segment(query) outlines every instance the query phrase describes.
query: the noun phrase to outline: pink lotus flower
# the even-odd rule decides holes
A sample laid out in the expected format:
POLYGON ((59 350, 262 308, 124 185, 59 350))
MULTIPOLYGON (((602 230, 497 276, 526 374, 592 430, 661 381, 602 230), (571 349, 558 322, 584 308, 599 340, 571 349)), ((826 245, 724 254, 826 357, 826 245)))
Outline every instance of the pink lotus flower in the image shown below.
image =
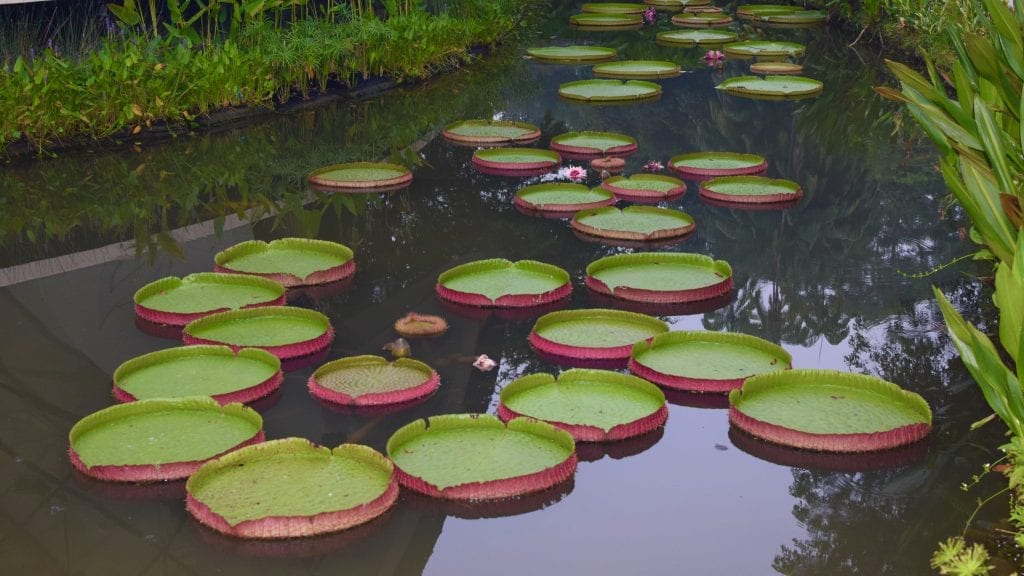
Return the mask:
POLYGON ((497 363, 485 354, 481 354, 481 355, 477 357, 473 363, 473 367, 474 367, 481 371, 485 372, 489 371, 493 369, 497 366, 497 363))
POLYGON ((559 178, 568 179, 577 182, 584 181, 587 177, 587 170, 579 166, 571 166, 564 167, 559 170, 559 178))
POLYGON ((660 171, 664 170, 664 165, 656 160, 652 160, 644 164, 642 169, 645 171, 654 172, 660 171))
POLYGON ((652 24, 656 22, 657 16, 657 10, 653 7, 648 7, 643 13, 643 18, 646 24, 652 24))

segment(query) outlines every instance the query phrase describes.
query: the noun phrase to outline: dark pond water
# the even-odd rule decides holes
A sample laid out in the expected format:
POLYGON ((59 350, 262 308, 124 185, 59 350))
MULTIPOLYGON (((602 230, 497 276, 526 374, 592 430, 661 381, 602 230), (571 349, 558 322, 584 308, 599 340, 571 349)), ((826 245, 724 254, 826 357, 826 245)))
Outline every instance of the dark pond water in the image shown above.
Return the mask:
POLYGON ((360 103, 339 102, 274 116, 244 127, 9 165, 0 174, 0 319, 0 571, 7 574, 571 574, 924 574, 936 542, 960 531, 977 498, 996 491, 995 481, 963 493, 959 486, 994 456, 999 437, 993 426, 972 433, 967 426, 987 413, 981 397, 954 356, 928 291, 937 282, 966 310, 977 310, 985 297, 960 267, 920 280, 899 273, 923 271, 971 250, 957 235, 962 222, 942 216, 944 189, 929 148, 895 138, 871 86, 888 82, 878 56, 845 47, 852 39, 829 29, 770 31, 767 36, 807 43, 806 72, 827 84, 822 97, 794 102, 751 101, 713 90, 720 78, 745 73, 747 62, 729 61, 721 72, 698 63, 703 51, 659 47, 652 29, 618 33, 573 33, 563 26, 574 7, 567 2, 536 35, 456 74, 360 103), (326 445, 360 441, 381 450, 392 431, 415 418, 438 413, 493 411, 500 386, 525 373, 558 370, 532 354, 525 340, 533 321, 443 312, 432 293, 437 274, 456 264, 487 257, 532 258, 563 266, 575 276, 571 307, 591 306, 580 279, 587 262, 628 249, 580 240, 561 222, 518 214, 510 201, 522 180, 481 175, 469 164, 471 150, 446 143, 435 132, 450 120, 478 117, 520 119, 540 124, 546 138, 573 129, 624 131, 640 140, 640 152, 628 160, 631 173, 646 161, 697 150, 750 151, 768 156, 771 175, 800 181, 807 194, 798 207, 782 211, 740 211, 704 205, 693 191, 672 204, 695 216, 698 232, 666 250, 700 252, 730 261, 737 275, 735 300, 710 312, 665 317, 675 329, 738 330, 782 343, 799 367, 843 369, 879 375, 924 395, 935 412, 935 434, 920 446, 876 460, 826 459, 767 447, 729 432, 725 410, 706 399, 673 396, 668 426, 654 437, 586 454, 573 484, 533 498, 488 507, 446 505, 404 493, 394 511, 367 526, 337 536, 267 544, 229 540, 203 529, 183 511, 181 484, 151 487, 101 485, 76 476, 67 460, 67 432, 78 418, 111 404, 111 375, 121 361, 177 343, 141 333, 134 325, 131 293, 154 278, 210 270, 214 253, 243 239, 309 236, 346 243, 357 252, 359 275, 348 291, 303 295, 295 303, 328 313, 338 333, 330 357, 380 353, 395 320, 409 310, 445 314, 453 328, 441 339, 413 343, 414 356, 437 367, 443 389, 423 405, 389 416, 340 413, 311 400, 304 387, 313 366, 290 372, 275 404, 262 408, 269 438, 301 436, 326 445), (560 42, 572 38, 616 46, 624 57, 673 59, 692 72, 666 82, 659 102, 596 108, 559 100, 557 84, 590 75, 589 68, 542 65, 522 59, 524 46, 560 42), (407 190, 377 196, 315 195, 304 188, 303 176, 320 164, 392 156, 414 165, 415 181, 407 190), (476 372, 466 360, 484 352, 501 363, 493 373, 476 372))

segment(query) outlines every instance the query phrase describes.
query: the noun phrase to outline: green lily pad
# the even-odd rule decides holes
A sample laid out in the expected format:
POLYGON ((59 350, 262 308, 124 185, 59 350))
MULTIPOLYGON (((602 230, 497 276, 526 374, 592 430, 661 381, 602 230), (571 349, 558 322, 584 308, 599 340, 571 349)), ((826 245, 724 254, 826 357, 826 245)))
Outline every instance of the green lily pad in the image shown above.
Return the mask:
POLYGON ((559 300, 572 292, 569 274, 561 268, 545 263, 528 260, 514 262, 504 259, 488 259, 463 264, 447 270, 439 276, 436 289, 441 298, 458 303, 477 306, 534 306, 559 300))
POLYGON ((715 28, 726 27, 732 24, 733 20, 731 16, 727 14, 709 13, 701 13, 697 14, 691 13, 685 13, 673 16, 671 20, 673 25, 682 27, 693 28, 715 28))
POLYGON ((627 357, 632 346, 637 342, 668 332, 669 328, 664 321, 650 316, 612 309, 583 309, 551 312, 538 318, 529 337, 530 343, 533 347, 546 353, 564 357, 606 359, 627 357))
POLYGON ((612 206, 578 211, 569 224, 572 228, 582 233, 605 238, 648 241, 679 237, 691 233, 695 227, 693 218, 686 213, 673 209, 648 206, 629 206, 622 209, 612 206))
POLYGON ((596 292, 632 301, 665 303, 670 302, 690 302, 714 298, 728 293, 732 288, 732 271, 728 263, 699 254, 638 252, 630 254, 621 254, 605 257, 591 263, 587 268, 585 281, 588 288, 596 292))
POLYGON ((576 467, 575 444, 571 435, 546 423, 526 418, 517 418, 504 425, 496 416, 472 414, 440 415, 417 420, 397 430, 387 442, 387 453, 396 466, 396 475, 403 486, 431 496, 454 499, 490 499, 508 497, 546 489, 572 477, 576 467))
POLYGON ((737 17, 749 19, 769 15, 799 12, 804 11, 803 6, 771 4, 759 4, 757 5, 742 5, 737 7, 736 11, 737 17))
POLYGON ((617 54, 616 49, 596 46, 574 45, 570 46, 559 46, 532 48, 527 49, 527 54, 531 57, 542 61, 561 62, 576 62, 599 61, 614 59, 617 54))
POLYGON ((633 14, 642 14, 645 8, 642 3, 594 2, 588 2, 581 5, 581 10, 586 13, 633 14))
POLYGON ((211 396, 223 403, 232 401, 247 402, 268 394, 280 385, 281 360, 267 352, 257 349, 242 349, 236 354, 227 346, 186 346, 149 353, 126 361, 116 369, 113 376, 115 396, 121 401, 141 400, 153 398, 176 398, 190 396, 211 396), (255 393, 251 396, 238 397, 251 390, 255 393), (262 385, 267 390, 255 390, 262 385))
POLYGON ((616 200, 613 194, 601 188, 592 189, 582 184, 562 183, 541 183, 525 187, 516 193, 514 203, 519 207, 528 211, 563 213, 614 204, 616 200))
POLYGON ((823 90, 823 83, 817 80, 798 76, 768 76, 764 77, 752 76, 731 77, 715 87, 740 96, 760 98, 781 99, 789 99, 818 96, 823 90))
POLYGON ((654 6, 657 8, 678 9, 682 9, 687 7, 706 6, 711 4, 711 0, 643 0, 643 4, 654 6))
POLYGON ((583 13, 570 16, 570 24, 575 26, 596 28, 599 27, 629 27, 642 25, 642 17, 637 14, 603 13, 583 13))
POLYGON ((679 77, 682 68, 677 64, 667 61, 643 60, 623 60, 594 66, 592 71, 596 77, 626 79, 633 78, 648 79, 679 77))
POLYGON ((329 188, 367 188, 390 187, 408 184, 412 179, 412 173, 403 166, 395 164, 375 162, 354 162, 331 165, 312 171, 308 178, 309 182, 314 185, 329 188))
POLYGON ((393 476, 393 466, 385 457, 371 448, 354 444, 345 444, 333 449, 317 446, 302 438, 285 438, 247 447, 206 463, 186 482, 187 509, 202 523, 220 532, 236 537, 265 539, 304 536, 342 530, 368 521, 383 513, 394 503, 399 491, 393 476))
POLYGON ((673 177, 654 174, 635 174, 628 177, 622 176, 617 176, 605 179, 600 186, 612 192, 619 198, 635 202, 656 202, 676 198, 686 192, 686 186, 683 181, 673 177))
POLYGON ((911 443, 925 437, 931 429, 931 412, 926 401, 917 394, 902 389, 893 383, 870 376, 827 370, 791 370, 748 378, 741 390, 734 390, 729 394, 731 423, 751 434, 780 444, 820 451, 855 452, 887 449, 911 443))
POLYGON ((422 362, 408 358, 399 358, 392 363, 379 356, 363 355, 343 358, 326 363, 316 370, 309 380, 309 390, 316 397, 340 404, 368 406, 401 403, 423 398, 437 390, 439 378, 432 368, 422 362))
POLYGON ((704 45, 718 45, 737 41, 738 36, 735 32, 719 30, 676 30, 658 33, 656 38, 659 43, 671 45, 677 45, 686 47, 704 45))
POLYGON ((561 158, 555 151, 533 148, 493 148, 477 150, 473 153, 472 160, 474 164, 488 168, 503 170, 529 170, 541 168, 558 166, 561 162, 561 158))
POLYGON ((767 163, 764 157, 758 155, 727 152, 696 152, 677 155, 670 159, 669 164, 672 168, 684 176, 700 178, 711 176, 722 176, 752 174, 763 172, 767 169, 767 163))
POLYGON ((803 66, 799 64, 784 62, 757 62, 750 65, 750 71, 757 74, 775 75, 798 74, 803 71, 803 66))
POLYGON ((446 139, 461 143, 476 144, 503 144, 529 142, 537 139, 541 136, 541 132, 537 126, 523 122, 477 119, 479 120, 464 120, 447 125, 441 133, 446 139))
POLYGON ((627 135, 613 132, 584 131, 582 132, 569 132, 553 137, 550 143, 551 148, 561 153, 580 154, 597 154, 624 155, 634 152, 637 148, 637 143, 635 139, 627 135))
POLYGON ((792 360, 790 354, 777 345, 753 336, 735 333, 699 331, 676 331, 656 336, 651 340, 639 342, 633 346, 629 365, 630 371, 640 377, 665 387, 692 392, 723 393, 740 387, 745 379, 754 375, 790 369, 792 360))
POLYGON ((279 306, 255 308, 214 314, 192 322, 183 329, 183 336, 186 344, 222 344, 234 347, 263 347, 280 358, 287 358, 305 355, 318 351, 327 345, 334 336, 328 317, 316 311, 297 307, 279 306), (293 353, 280 353, 281 348, 293 353))
POLYGON ((772 179, 759 176, 727 176, 707 180, 701 183, 700 192, 702 197, 725 202, 750 203, 761 203, 790 202, 800 199, 803 194, 801 187, 796 182, 780 179, 772 179))
POLYGON ((348 247, 338 243, 322 240, 299 238, 280 238, 269 243, 258 240, 244 241, 216 254, 215 259, 217 271, 261 276, 275 281, 287 287, 320 284, 338 281, 355 273, 354 253, 348 247))
POLYGON ((662 425, 667 417, 665 394, 645 380, 632 376, 604 370, 572 369, 560 374, 556 379, 553 375, 542 373, 525 376, 515 380, 501 390, 498 414, 503 420, 526 415, 550 423, 569 432, 578 441, 615 441, 647 433, 662 425))
POLYGON ((828 13, 823 11, 813 10, 801 10, 798 11, 762 13, 753 19, 754 22, 759 22, 777 25, 782 25, 790 27, 799 27, 819 25, 825 23, 828 19, 828 13))
POLYGON ((805 53, 805 46, 799 43, 778 41, 746 40, 746 41, 728 44, 723 47, 724 53, 731 56, 746 57, 802 57, 805 53))
POLYGON ((167 277, 145 285, 135 293, 134 298, 137 313, 149 321, 162 322, 157 318, 151 318, 153 312, 166 314, 156 314, 161 318, 167 318, 172 314, 183 318, 181 325, 205 313, 278 303, 283 305, 285 288, 272 280, 251 276, 211 273, 194 273, 183 278, 167 277))
POLYGON ((594 102, 605 102, 639 100, 654 98, 660 96, 662 90, 660 85, 650 82, 638 80, 623 81, 611 79, 593 79, 564 83, 559 88, 559 95, 567 99, 594 102))

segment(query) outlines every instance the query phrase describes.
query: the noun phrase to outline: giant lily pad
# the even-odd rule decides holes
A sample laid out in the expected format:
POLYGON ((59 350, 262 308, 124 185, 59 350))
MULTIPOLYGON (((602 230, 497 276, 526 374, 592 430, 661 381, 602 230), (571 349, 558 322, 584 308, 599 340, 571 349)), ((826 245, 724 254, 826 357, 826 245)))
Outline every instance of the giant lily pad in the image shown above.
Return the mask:
POLYGON ((574 26, 589 28, 602 28, 606 27, 618 29, 628 27, 637 27, 642 25, 642 17, 638 14, 612 13, 600 13, 587 12, 570 16, 570 24, 574 26))
POLYGON ((542 183, 524 187, 515 194, 514 202, 517 207, 528 213, 535 213, 548 214, 559 217, 568 217, 579 210, 613 205, 616 201, 614 195, 606 190, 599 188, 592 189, 582 184, 562 183, 542 183))
POLYGON ((194 273, 183 278, 168 277, 149 283, 134 294, 135 312, 138 317, 149 322, 177 326, 183 326, 193 320, 217 312, 258 306, 281 305, 285 303, 285 287, 271 280, 252 276, 211 273, 194 273))
POLYGON ((570 434, 547 423, 527 418, 516 418, 504 424, 496 416, 477 414, 439 415, 415 421, 397 430, 388 441, 387 451, 396 468, 396 477, 402 485, 417 492, 438 498, 488 500, 513 497, 550 488, 572 477, 576 468, 575 444, 570 434))
POLYGON ((670 389, 706 393, 724 393, 740 387, 745 379, 753 375, 790 369, 792 360, 790 354, 780 347, 768 341, 746 334, 702 331, 677 331, 656 336, 651 340, 639 342, 633 346, 629 363, 630 371, 640 377, 670 389))
POLYGON ((684 182, 676 178, 654 174, 635 174, 629 177, 617 176, 605 179, 600 186, 614 193, 617 198, 634 202, 659 202, 677 198, 685 193, 686 187, 684 182))
POLYGON ((126 361, 115 370, 113 395, 122 402, 158 398, 175 398, 189 396, 209 396, 223 404, 234 402, 251 402, 277 391, 283 379, 280 359, 260 349, 241 349, 236 353, 226 346, 186 346, 149 353, 126 361))
POLYGON ((638 253, 613 255, 593 262, 587 267, 585 282, 588 288, 594 292, 632 301, 664 303, 690 302, 715 298, 731 291, 733 285, 731 268, 725 261, 715 260, 707 256, 689 253, 660 253, 640 252, 638 253))
POLYGON ((590 62, 610 60, 615 58, 617 53, 616 49, 604 47, 584 45, 572 45, 570 46, 558 46, 531 48, 527 49, 527 54, 531 57, 541 61, 558 62, 590 62))
POLYGON ((654 241, 684 236, 693 232, 695 225, 692 216, 678 210, 648 206, 630 206, 622 209, 612 206, 583 210, 576 213, 570 223, 571 227, 576 231, 598 237, 623 240, 654 241))
POLYGON ((644 10, 643 4, 636 2, 623 3, 615 2, 588 2, 581 5, 581 10, 586 13, 632 14, 641 14, 644 10))
POLYGON ((670 167, 685 177, 698 178, 703 178, 711 176, 727 176, 762 173, 767 169, 767 163, 764 157, 758 155, 727 152, 697 152, 677 155, 671 158, 669 162, 670 167))
POLYGON ((637 141, 628 135, 612 132, 584 131, 582 132, 569 132, 553 137, 550 143, 550 147, 558 152, 570 155, 585 155, 589 156, 598 155, 623 156, 631 154, 637 150, 637 141))
POLYGON ((441 298, 459 304, 486 307, 531 307, 558 301, 568 296, 572 289, 569 274, 559 267, 530 260, 514 262, 504 259, 487 259, 460 265, 443 272, 438 279, 436 291, 441 298))
POLYGON ((442 134, 445 138, 454 142, 477 145, 523 143, 535 141, 541 136, 541 132, 537 126, 523 122, 477 119, 479 120, 465 120, 453 123, 445 127, 442 134))
POLYGON ((757 62, 750 65, 750 71, 757 74, 770 74, 775 75, 798 74, 803 71, 803 66, 798 64, 786 62, 757 62))
POLYGON ((577 442, 600 442, 617 441, 646 434, 663 425, 668 415, 664 393, 648 382, 637 377, 604 370, 571 369, 562 373, 556 378, 550 374, 542 373, 529 375, 515 380, 502 389, 497 413, 504 421, 526 415, 547 422, 570 433, 577 442))
POLYGON ((862 452, 888 449, 918 441, 929 434, 931 427, 931 412, 926 401, 918 394, 904 390, 895 384, 874 377, 829 370, 791 370, 748 378, 741 389, 730 392, 729 423, 755 436, 780 444, 805 449, 830 452, 862 452))
POLYGON ((652 60, 623 60, 595 65, 592 70, 595 76, 605 78, 631 79, 629 78, 646 79, 672 78, 680 75, 681 67, 673 62, 652 60))
POLYGON ((583 309, 552 312, 540 317, 536 322, 529 336, 529 343, 535 349, 546 355, 569 359, 627 360, 635 343, 669 331, 668 325, 662 320, 641 314, 609 309, 583 309))
POLYGON ((760 4, 756 5, 742 5, 737 7, 736 12, 737 16, 741 18, 748 19, 758 18, 768 15, 790 13, 804 11, 803 6, 790 5, 768 4, 760 4))
POLYGON ((412 173, 405 167, 397 164, 373 162, 353 162, 326 166, 313 171, 308 178, 309 182, 316 186, 332 189, 352 189, 367 190, 375 188, 391 188, 397 186, 404 186, 412 182, 412 173))
POLYGON ((426 364, 409 358, 400 358, 392 363, 379 356, 364 355, 339 359, 323 365, 312 374, 308 382, 309 391, 313 396, 337 404, 359 406, 376 406, 409 402, 426 397, 437 390, 440 380, 438 374, 426 364))
POLYGON ((656 38, 659 43, 687 47, 705 45, 718 45, 737 41, 738 36, 735 32, 719 30, 675 30, 662 32, 657 34, 656 38))
POLYGON ((625 81, 610 79, 591 79, 564 83, 559 88, 559 95, 567 99, 591 102, 616 102, 652 99, 660 96, 662 90, 659 85, 651 82, 636 80, 625 81))
POLYGON ((747 58, 756 57, 802 57, 805 52, 805 46, 799 43, 791 42, 760 40, 749 40, 725 45, 722 50, 728 55, 747 58))
POLYGON ((302 438, 285 438, 247 447, 206 463, 187 482, 186 508, 201 523, 217 531, 234 537, 260 539, 292 538, 339 531, 370 521, 389 509, 398 496, 399 489, 393 473, 393 465, 382 455, 369 447, 353 444, 345 444, 333 449, 317 446, 302 438))
POLYGON ((711 4, 711 0, 643 0, 644 4, 671 10, 680 10, 689 7, 706 6, 711 4))
POLYGON ((123 482, 147 482, 180 479, 189 476, 205 461, 236 448, 263 440, 262 419, 257 412, 240 404, 221 405, 208 396, 174 399, 152 399, 112 406, 86 416, 74 425, 69 434, 71 462, 81 473, 101 480, 123 482))
POLYGON ((273 280, 289 288, 293 287, 334 283, 350 278, 356 270, 353 252, 342 244, 322 240, 298 238, 280 238, 269 243, 257 240, 244 241, 218 253, 215 257, 216 271, 259 276, 273 280))
POLYGON ((334 332, 329 320, 326 316, 314 310, 285 306, 257 308, 219 313, 196 320, 185 326, 182 334, 185 344, 223 344, 235 349, 246 347, 261 348, 282 359, 287 359, 310 355, 326 349, 334 338, 334 332))
POLYGON ((786 203, 798 201, 803 195, 801 187, 796 182, 780 179, 771 179, 760 176, 727 176, 707 180, 701 183, 699 192, 702 197, 723 202, 730 202, 746 204, 768 204, 782 202, 786 203))
POLYGON ((823 90, 823 83, 817 80, 798 76, 768 76, 764 77, 752 76, 731 77, 715 87, 736 95, 757 98, 780 99, 791 99, 818 96, 823 90))
POLYGON ((561 158, 555 151, 533 148, 495 148, 478 150, 473 153, 472 160, 473 164, 479 168, 512 172, 523 171, 547 170, 557 166, 561 163, 561 158))
POLYGON ((727 27, 732 24, 733 20, 731 16, 727 14, 713 13, 686 13, 673 16, 671 20, 672 24, 676 26, 688 28, 716 28, 727 27))
POLYGON ((767 24, 771 26, 782 27, 803 27, 816 26, 825 23, 828 19, 828 13, 824 11, 814 10, 800 10, 798 11, 782 12, 764 13, 754 18, 752 22, 767 24))

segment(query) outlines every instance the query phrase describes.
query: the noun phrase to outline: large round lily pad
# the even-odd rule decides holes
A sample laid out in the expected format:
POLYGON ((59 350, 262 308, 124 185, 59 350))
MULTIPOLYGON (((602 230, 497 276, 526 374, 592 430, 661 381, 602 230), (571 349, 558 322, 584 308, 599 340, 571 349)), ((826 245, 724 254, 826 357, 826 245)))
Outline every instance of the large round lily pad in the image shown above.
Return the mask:
POLYGON ((341 244, 323 240, 299 238, 280 238, 269 243, 258 240, 244 241, 216 254, 215 259, 217 272, 222 272, 261 276, 277 282, 287 288, 334 283, 350 278, 355 272, 356 268, 353 251, 341 244))
POLYGON ((623 60, 614 62, 599 64, 593 67, 592 72, 598 78, 637 79, 649 79, 672 78, 681 75, 681 67, 673 62, 653 60, 623 60))
POLYGON ((680 237, 692 233, 695 228, 694 220, 689 214, 673 209, 648 206, 630 206, 620 209, 613 206, 583 210, 576 213, 569 224, 576 231, 598 237, 623 240, 654 241, 680 237))
POLYGON ((642 14, 645 8, 642 3, 636 2, 623 3, 617 2, 589 2, 581 5, 581 10, 586 13, 634 14, 642 14))
POLYGON ((601 187, 614 193, 617 198, 634 202, 659 202, 674 199, 683 195, 687 189, 684 182, 676 178, 655 174, 635 174, 629 177, 623 176, 617 176, 606 179, 602 182, 601 187))
POLYGON ((627 360, 634 344, 669 331, 668 325, 660 319, 641 314, 609 309, 582 309, 551 312, 538 318, 529 336, 529 343, 536 350, 546 355, 569 359, 627 360))
POLYGON ((625 156, 634 153, 638 146, 636 140, 630 136, 612 132, 584 131, 582 132, 570 132, 561 134, 552 138, 550 144, 551 148, 563 154, 581 156, 607 155, 614 156, 625 156))
POLYGON ((702 197, 723 202, 730 202, 746 204, 755 204, 790 203, 800 199, 803 195, 800 185, 792 181, 780 179, 772 179, 760 176, 728 176, 714 178, 701 183, 699 192, 702 197))
POLYGON ((551 62, 589 62, 604 61, 614 59, 618 53, 615 48, 585 45, 572 45, 570 46, 559 46, 528 48, 526 53, 534 59, 551 62))
POLYGON ((502 389, 497 414, 504 420, 525 416, 542 420, 569 432, 577 442, 600 442, 617 441, 646 434, 663 425, 668 415, 664 393, 648 382, 637 377, 604 370, 572 369, 562 373, 557 377, 544 373, 533 374, 514 380, 502 389))
POLYGON ((799 10, 799 11, 764 13, 752 19, 754 23, 766 24, 775 27, 798 28, 814 26, 823 24, 827 21, 829 16, 827 12, 818 10, 799 10))
POLYGON ((616 201, 614 194, 601 188, 592 189, 582 184, 562 183, 541 183, 525 187, 515 194, 514 202, 517 207, 528 213, 537 213, 548 214, 560 217, 568 217, 579 210, 613 205, 616 201))
POLYGON ((311 394, 317 398, 338 404, 357 406, 377 406, 409 402, 423 398, 435 392, 441 382, 438 375, 428 364, 409 358, 399 358, 392 363, 380 356, 362 355, 331 361, 317 369, 309 378, 308 387, 311 394))
POLYGON ((216 312, 252 307, 278 305, 285 304, 285 288, 280 284, 269 279, 245 275, 210 273, 195 273, 182 278, 167 277, 145 285, 134 294, 135 312, 138 317, 148 322, 177 326, 183 326, 191 321, 216 312))
POLYGON ((669 166, 684 177, 699 178, 705 178, 711 176, 727 176, 763 173, 767 168, 767 163, 764 157, 759 155, 728 152, 697 152, 677 155, 670 159, 669 166))
POLYGON ((569 274, 559 267, 531 260, 511 261, 504 259, 487 259, 459 265, 440 274, 435 290, 441 298, 459 304, 486 307, 533 307, 561 300, 569 295, 572 289, 569 274))
POLYGON ((263 440, 262 419, 257 412, 240 404, 221 405, 208 396, 172 399, 151 399, 112 406, 86 416, 74 425, 69 434, 71 462, 81 473, 101 480, 123 482, 148 482, 181 479, 190 475, 205 461, 236 448, 263 440))
POLYGON ((334 338, 334 332, 329 320, 325 315, 313 310, 287 306, 276 306, 226 312, 211 315, 194 321, 185 326, 182 334, 185 344, 218 344, 227 345, 234 349, 245 347, 261 348, 282 359, 296 358, 313 354, 326 349, 334 338))
POLYGON ((589 28, 602 28, 606 27, 618 29, 628 27, 636 27, 642 25, 642 17, 638 14, 614 13, 600 13, 587 12, 570 16, 570 24, 574 26, 589 28))
POLYGON ((730 292, 733 284, 731 267, 724 261, 716 260, 704 255, 688 253, 661 253, 639 252, 637 253, 613 255, 594 261, 587 267, 585 281, 587 287, 594 292, 632 301, 664 303, 690 302, 715 298, 730 292))
POLYGON ((805 46, 799 43, 778 41, 760 40, 749 40, 741 42, 727 44, 722 48, 726 55, 749 58, 754 57, 802 57, 805 52, 805 46))
POLYGON ((493 148, 477 150, 473 153, 472 160, 473 164, 480 168, 513 172, 520 171, 547 170, 558 166, 561 162, 561 158, 555 151, 533 148, 493 148))
POLYGON ((659 43, 687 47, 707 45, 718 45, 737 41, 738 36, 735 32, 719 30, 704 30, 697 29, 693 30, 676 30, 662 32, 657 34, 656 39, 659 43))
POLYGON ((417 492, 440 498, 488 500, 513 497, 550 488, 573 477, 576 467, 575 443, 570 434, 547 423, 527 418, 514 419, 505 424, 495 416, 479 414, 457 414, 436 416, 415 421, 397 430, 388 441, 387 452, 396 467, 396 477, 402 485, 417 492))
POLYGON ((787 62, 757 62, 750 65, 750 71, 757 74, 776 75, 798 74, 803 71, 803 65, 787 62))
POLYGON ((412 181, 412 173, 405 167, 397 164, 374 162, 353 162, 326 166, 313 171, 308 177, 309 182, 316 186, 334 189, 359 189, 388 188, 407 185, 412 181))
POLYGON ((931 411, 926 401, 918 394, 904 390, 895 384, 875 377, 830 370, 790 370, 748 378, 741 389, 730 392, 729 420, 731 424, 755 436, 780 444, 804 449, 832 452, 862 452, 888 449, 918 441, 929 434, 931 427, 931 411))
POLYGON ((672 24, 676 26, 688 28, 716 28, 727 27, 732 24, 733 20, 731 16, 727 14, 715 13, 684 13, 673 16, 671 20, 672 24))
POLYGON ((475 119, 456 122, 445 127, 441 134, 447 139, 459 143, 477 145, 492 145, 533 142, 541 136, 541 131, 537 126, 524 122, 475 119))
POLYGON ((731 77, 715 87, 736 95, 756 98, 779 99, 791 99, 818 96, 823 90, 823 83, 817 80, 798 76, 768 76, 764 77, 752 76, 731 77))
POLYGON ((758 18, 763 16, 777 14, 799 12, 804 10, 803 6, 772 4, 752 4, 750 5, 741 5, 736 8, 736 15, 741 18, 748 19, 758 18))
POLYGON ((706 6, 711 4, 711 0, 643 0, 644 4, 654 6, 657 8, 663 8, 671 10, 680 10, 689 7, 706 6))
POLYGON ((345 444, 333 449, 317 446, 302 438, 285 438, 247 447, 206 463, 187 482, 186 508, 201 523, 217 531, 234 537, 258 539, 291 538, 340 531, 369 521, 384 513, 396 500, 399 490, 390 461, 372 448, 354 444, 345 444))
POLYGON ((790 354, 780 347, 768 341, 750 335, 735 333, 699 331, 673 331, 633 345, 629 362, 630 371, 640 377, 670 389, 704 393, 724 393, 740 387, 745 379, 753 375, 790 369, 792 360, 790 354))
POLYGON ((184 346, 150 353, 130 359, 116 369, 113 376, 113 394, 121 402, 158 398, 176 398, 190 396, 209 396, 223 404, 234 402, 251 402, 269 395, 279 388, 283 378, 280 359, 265 351, 249 348, 241 349, 236 353, 226 346, 184 346))
POLYGON ((570 100, 577 100, 589 102, 615 102, 644 100, 659 97, 662 91, 660 85, 648 81, 636 80, 623 81, 612 79, 593 79, 563 83, 559 88, 559 95, 570 100))

